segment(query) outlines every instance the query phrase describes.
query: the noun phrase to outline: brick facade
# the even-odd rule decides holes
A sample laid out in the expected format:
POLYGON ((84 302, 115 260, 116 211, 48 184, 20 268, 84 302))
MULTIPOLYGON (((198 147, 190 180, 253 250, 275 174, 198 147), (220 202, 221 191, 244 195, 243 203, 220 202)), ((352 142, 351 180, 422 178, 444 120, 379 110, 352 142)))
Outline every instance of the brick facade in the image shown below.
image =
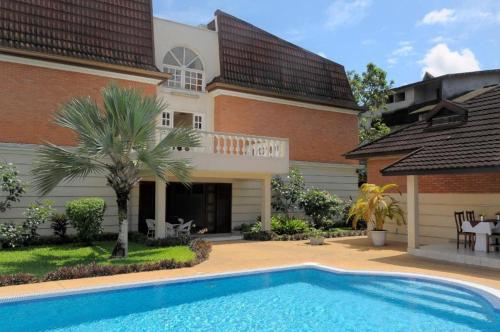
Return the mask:
POLYGON ((357 116, 350 114, 316 110, 295 106, 230 96, 217 96, 215 100, 214 115, 214 131, 231 132, 253 135, 288 138, 290 149, 290 160, 317 162, 351 164, 358 164, 356 160, 346 160, 341 154, 354 148, 358 143, 357 116))
MULTIPOLYGON (((419 193, 500 193, 500 173, 466 173, 464 174, 444 174, 419 176, 419 193)), ((399 185, 402 192, 406 192, 406 176, 381 176, 380 170, 399 159, 401 157, 391 157, 393 158, 373 159, 368 160, 367 169, 368 182, 378 184, 395 183, 399 185)))
MULTIPOLYGON (((73 141, 71 132, 52 123, 52 117, 55 111, 64 103, 76 96, 88 96, 99 101, 101 89, 111 82, 110 78, 86 74, 6 62, 0 62, 0 71, 2 75, 0 82, 0 142, 15 143, 25 143, 38 144, 47 141, 60 145, 71 145, 73 141)), ((140 89, 147 94, 155 94, 156 86, 152 84, 140 83, 131 81, 115 80, 121 85, 140 89)))

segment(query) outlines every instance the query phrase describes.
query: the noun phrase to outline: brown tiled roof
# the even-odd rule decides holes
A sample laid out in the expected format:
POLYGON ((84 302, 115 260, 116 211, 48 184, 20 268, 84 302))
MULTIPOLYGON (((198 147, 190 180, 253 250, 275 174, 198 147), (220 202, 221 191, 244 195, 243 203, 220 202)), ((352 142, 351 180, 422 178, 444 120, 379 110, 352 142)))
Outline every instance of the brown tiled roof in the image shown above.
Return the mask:
POLYGON ((153 35, 152 26, 152 9, 150 0, 10 0, 0 2, 0 47, 7 49, 16 49, 44 54, 89 60, 115 65, 131 67, 151 71, 158 71, 154 63, 153 35))
POLYGON ((467 111, 467 120, 459 125, 438 130, 429 130, 429 123, 425 120, 420 121, 392 133, 380 139, 357 148, 345 155, 349 158, 360 159, 384 155, 392 155, 409 154, 383 170, 382 174, 427 174, 454 171, 458 172, 500 169, 500 86, 497 86, 458 105, 467 111))
MULTIPOLYGON (((215 11, 220 51, 220 75, 208 86, 209 90, 219 86, 234 86, 244 88, 251 92, 268 94, 300 100, 354 109, 359 109, 354 101, 344 68, 340 65, 279 38, 246 22, 221 11, 215 11)), ((207 27, 214 29, 216 25, 212 21, 207 27)))

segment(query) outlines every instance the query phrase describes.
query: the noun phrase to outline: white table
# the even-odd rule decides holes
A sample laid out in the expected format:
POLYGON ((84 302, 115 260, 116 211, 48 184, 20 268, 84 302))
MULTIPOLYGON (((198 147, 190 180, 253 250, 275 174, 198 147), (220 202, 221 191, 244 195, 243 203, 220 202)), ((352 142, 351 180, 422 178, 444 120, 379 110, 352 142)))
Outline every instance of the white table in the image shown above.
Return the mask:
POLYGON ((486 252, 487 250, 487 237, 495 232, 500 232, 500 222, 495 223, 495 222, 486 221, 480 222, 474 226, 468 221, 464 221, 462 224, 462 228, 463 232, 471 232, 476 234, 475 248, 474 246, 475 251, 479 251, 486 252))

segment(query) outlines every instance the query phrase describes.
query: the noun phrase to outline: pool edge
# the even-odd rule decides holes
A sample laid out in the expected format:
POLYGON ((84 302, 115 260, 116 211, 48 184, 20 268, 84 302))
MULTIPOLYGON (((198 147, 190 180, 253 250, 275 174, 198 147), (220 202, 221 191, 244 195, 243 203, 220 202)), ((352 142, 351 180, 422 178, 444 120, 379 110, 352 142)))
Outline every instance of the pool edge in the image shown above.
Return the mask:
POLYGON ((116 283, 111 285, 84 287, 45 292, 36 292, 28 294, 0 297, 0 305, 7 303, 20 302, 32 300, 90 293, 101 292, 131 288, 138 288, 152 286, 157 286, 195 281, 217 279, 249 275, 290 270, 302 268, 312 268, 336 274, 382 276, 408 278, 429 281, 465 289, 474 293, 486 300, 495 310, 500 310, 500 289, 498 289, 472 282, 437 276, 432 276, 418 273, 363 270, 350 270, 333 267, 311 262, 306 263, 265 268, 248 269, 229 272, 213 273, 184 277, 162 278, 153 280, 145 281, 122 283, 116 283))

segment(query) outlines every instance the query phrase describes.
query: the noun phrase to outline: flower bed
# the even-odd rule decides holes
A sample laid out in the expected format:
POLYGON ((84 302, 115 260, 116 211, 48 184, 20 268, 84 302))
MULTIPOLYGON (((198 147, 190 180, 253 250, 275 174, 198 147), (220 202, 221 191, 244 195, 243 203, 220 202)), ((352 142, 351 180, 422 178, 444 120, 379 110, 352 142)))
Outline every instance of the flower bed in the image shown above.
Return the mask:
MULTIPOLYGON (((310 238, 310 233, 303 233, 290 235, 286 234, 279 235, 273 232, 267 231, 259 231, 257 232, 244 232, 242 237, 246 240, 261 241, 268 241, 272 240, 277 241, 291 241, 306 240, 310 238)), ((331 231, 325 231, 321 232, 321 236, 328 238, 346 237, 355 236, 361 236, 367 234, 366 230, 335 230, 331 231)))

